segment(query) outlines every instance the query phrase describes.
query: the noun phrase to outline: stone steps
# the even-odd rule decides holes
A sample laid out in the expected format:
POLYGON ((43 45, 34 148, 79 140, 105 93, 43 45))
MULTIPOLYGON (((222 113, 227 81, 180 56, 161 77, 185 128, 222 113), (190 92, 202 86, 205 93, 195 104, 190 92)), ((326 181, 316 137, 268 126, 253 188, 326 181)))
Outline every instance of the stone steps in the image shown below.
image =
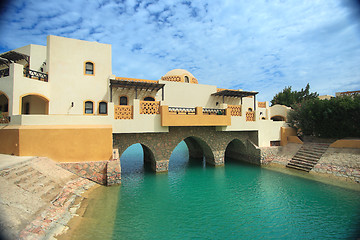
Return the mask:
POLYGON ((315 166, 322 156, 326 151, 329 145, 330 144, 310 143, 305 143, 298 151, 295 155, 288 163, 286 167, 307 172, 309 172, 315 166))

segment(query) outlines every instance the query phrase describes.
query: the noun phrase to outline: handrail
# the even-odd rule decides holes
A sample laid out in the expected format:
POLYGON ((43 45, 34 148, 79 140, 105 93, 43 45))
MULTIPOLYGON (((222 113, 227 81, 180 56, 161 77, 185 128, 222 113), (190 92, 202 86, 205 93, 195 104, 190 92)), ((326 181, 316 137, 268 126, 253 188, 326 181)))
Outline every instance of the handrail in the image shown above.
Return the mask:
POLYGON ((23 74, 27 77, 29 78, 33 78, 37 79, 36 78, 41 81, 48 82, 48 74, 32 70, 28 68, 24 68, 23 74))
POLYGON ((179 107, 169 107, 168 110, 170 112, 178 114, 180 113, 181 114, 195 114, 196 110, 195 108, 179 107))
POLYGON ((203 113, 215 115, 224 115, 226 114, 225 109, 221 109, 209 108, 203 108, 203 113))
POLYGON ((9 76, 9 68, 5 68, 5 69, 0 70, 0 78, 3 77, 9 76))

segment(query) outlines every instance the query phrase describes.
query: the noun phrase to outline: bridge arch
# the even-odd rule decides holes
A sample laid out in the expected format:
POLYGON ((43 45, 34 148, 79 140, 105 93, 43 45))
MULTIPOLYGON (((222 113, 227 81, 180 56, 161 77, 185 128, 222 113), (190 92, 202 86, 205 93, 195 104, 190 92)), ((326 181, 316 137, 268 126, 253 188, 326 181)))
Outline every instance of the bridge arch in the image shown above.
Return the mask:
POLYGON ((121 152, 119 148, 120 163, 122 168, 122 172, 126 172, 129 170, 125 168, 130 166, 131 170, 139 171, 144 169, 142 168, 149 169, 155 164, 155 156, 152 149, 151 148, 143 143, 133 143, 128 146, 122 150, 121 152), (130 154, 126 156, 130 159, 126 161, 125 163, 123 158, 126 154, 130 154), (143 159, 140 162, 139 159, 143 159), (135 163, 138 166, 134 166, 135 163), (141 150, 141 152, 138 151, 141 150), (128 162, 131 161, 133 162, 128 162))
POLYGON ((248 156, 248 150, 245 143, 242 141, 238 139, 233 139, 233 140, 229 142, 225 150, 225 158, 228 162, 230 160, 240 161, 244 161, 248 156))

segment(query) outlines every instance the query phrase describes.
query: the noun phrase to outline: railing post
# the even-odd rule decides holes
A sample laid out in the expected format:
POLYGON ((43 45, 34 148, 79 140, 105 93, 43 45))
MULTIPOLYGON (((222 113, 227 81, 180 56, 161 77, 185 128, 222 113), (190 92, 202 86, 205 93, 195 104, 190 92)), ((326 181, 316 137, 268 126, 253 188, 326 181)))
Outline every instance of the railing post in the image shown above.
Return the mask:
POLYGON ((203 108, 201 107, 196 107, 195 110, 195 114, 198 115, 203 115, 203 108))

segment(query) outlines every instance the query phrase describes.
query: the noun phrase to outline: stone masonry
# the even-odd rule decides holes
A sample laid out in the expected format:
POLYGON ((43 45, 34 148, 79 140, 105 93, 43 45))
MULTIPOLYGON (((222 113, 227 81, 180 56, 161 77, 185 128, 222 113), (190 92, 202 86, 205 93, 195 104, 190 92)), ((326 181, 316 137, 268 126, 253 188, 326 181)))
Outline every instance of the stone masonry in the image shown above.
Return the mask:
POLYGON ((252 146, 249 142, 257 142, 257 132, 253 131, 232 132, 216 131, 216 127, 170 127, 168 133, 140 133, 118 134, 113 134, 113 148, 119 149, 119 154, 120 156, 127 148, 136 143, 140 143, 144 152, 144 161, 150 163, 154 171, 159 172, 165 172, 168 170, 169 160, 172 152, 183 139, 189 148, 189 158, 201 158, 205 157, 206 162, 215 166, 220 166, 224 164, 225 152, 229 144, 234 140, 233 144, 229 147, 228 152, 235 151, 234 149, 243 149, 243 152, 237 157, 248 156, 247 160, 250 162, 260 164, 260 151, 258 151, 258 156, 256 156, 256 150, 251 150, 252 146))

